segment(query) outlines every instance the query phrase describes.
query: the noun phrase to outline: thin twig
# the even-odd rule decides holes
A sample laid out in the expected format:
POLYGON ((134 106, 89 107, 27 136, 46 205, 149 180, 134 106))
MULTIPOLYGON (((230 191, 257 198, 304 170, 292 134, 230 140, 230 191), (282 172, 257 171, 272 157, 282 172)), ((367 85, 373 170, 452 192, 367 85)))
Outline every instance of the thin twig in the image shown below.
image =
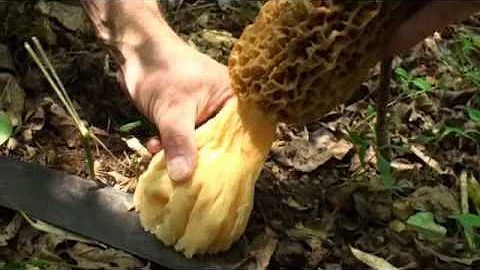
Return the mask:
POLYGON ((390 160, 391 156, 389 145, 389 137, 387 123, 387 108, 388 102, 390 95, 390 83, 392 75, 392 63, 393 57, 389 57, 391 58, 386 59, 381 62, 381 77, 380 82, 379 89, 377 89, 377 101, 376 99, 377 107, 376 134, 377 146, 380 154, 388 161, 390 160))

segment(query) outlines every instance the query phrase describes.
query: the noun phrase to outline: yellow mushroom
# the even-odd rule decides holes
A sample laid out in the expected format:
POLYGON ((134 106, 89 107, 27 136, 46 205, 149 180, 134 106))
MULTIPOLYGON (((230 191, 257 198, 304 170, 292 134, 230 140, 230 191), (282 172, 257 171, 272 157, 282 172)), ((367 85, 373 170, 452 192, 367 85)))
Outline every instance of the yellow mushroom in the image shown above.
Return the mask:
POLYGON ((246 227, 252 210, 255 184, 275 137, 276 123, 303 124, 317 120, 329 111, 348 99, 366 77, 369 71, 378 61, 377 52, 383 41, 405 13, 398 1, 331 1, 272 0, 264 4, 254 23, 246 27, 239 40, 233 47, 228 64, 231 77, 231 85, 236 95, 228 101, 218 114, 196 130, 196 140, 198 148, 198 164, 192 177, 188 182, 177 183, 168 179, 163 151, 155 155, 146 171, 140 177, 134 195, 134 201, 142 226, 166 244, 172 246, 189 258, 195 255, 225 251, 240 238, 246 227))

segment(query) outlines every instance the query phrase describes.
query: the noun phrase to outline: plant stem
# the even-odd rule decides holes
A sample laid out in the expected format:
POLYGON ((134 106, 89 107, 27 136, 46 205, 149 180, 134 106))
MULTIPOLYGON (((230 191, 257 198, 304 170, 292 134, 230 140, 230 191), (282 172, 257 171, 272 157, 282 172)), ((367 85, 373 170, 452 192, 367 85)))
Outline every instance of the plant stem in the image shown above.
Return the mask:
POLYGON ((379 89, 377 89, 377 96, 376 100, 377 106, 376 133, 377 147, 380 154, 388 161, 390 161, 391 157, 389 146, 389 140, 387 122, 387 106, 390 94, 390 82, 392 75, 392 70, 391 68, 393 57, 389 57, 391 58, 386 59, 381 62, 381 75, 379 89))
POLYGON ((89 177, 93 180, 95 180, 95 175, 93 158, 90 146, 90 142, 91 136, 90 131, 83 121, 81 119, 74 107, 73 103, 69 97, 65 88, 58 76, 53 66, 49 60, 41 44, 35 36, 32 39, 36 49, 37 49, 38 53, 35 52, 29 44, 25 41, 25 48, 38 66, 50 84, 72 118, 80 132, 85 149, 86 160, 88 168, 89 177))

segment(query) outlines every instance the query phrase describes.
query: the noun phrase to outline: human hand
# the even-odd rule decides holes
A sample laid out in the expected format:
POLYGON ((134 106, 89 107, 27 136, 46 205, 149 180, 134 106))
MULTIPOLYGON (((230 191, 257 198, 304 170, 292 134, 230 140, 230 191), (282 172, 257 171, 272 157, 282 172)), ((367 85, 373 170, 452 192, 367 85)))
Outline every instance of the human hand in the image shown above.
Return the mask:
POLYGON ((173 180, 182 180, 188 178, 193 171, 196 161, 195 126, 204 122, 219 110, 227 99, 232 95, 229 86, 229 77, 227 68, 209 57, 195 50, 180 40, 175 41, 167 45, 164 36, 161 41, 152 43, 132 57, 134 60, 130 61, 128 56, 119 71, 118 76, 120 82, 138 109, 148 117, 157 127, 159 131, 159 138, 152 139, 147 144, 148 149, 154 153, 163 148, 165 152, 169 177, 173 180), (153 55, 166 55, 166 57, 157 57, 153 55), (161 53, 157 51, 161 49, 161 53))
POLYGON ((229 76, 227 67, 190 47, 173 31, 162 17, 156 1, 107 1, 81 0, 86 12, 93 23, 97 35, 108 48, 120 67, 117 76, 122 87, 128 94, 137 108, 155 124, 159 131, 159 139, 151 140, 147 146, 153 153, 163 149, 165 153, 169 177, 173 180, 184 180, 189 178, 195 169, 197 152, 194 134, 195 126, 205 121, 219 110, 232 93, 229 87, 229 76))

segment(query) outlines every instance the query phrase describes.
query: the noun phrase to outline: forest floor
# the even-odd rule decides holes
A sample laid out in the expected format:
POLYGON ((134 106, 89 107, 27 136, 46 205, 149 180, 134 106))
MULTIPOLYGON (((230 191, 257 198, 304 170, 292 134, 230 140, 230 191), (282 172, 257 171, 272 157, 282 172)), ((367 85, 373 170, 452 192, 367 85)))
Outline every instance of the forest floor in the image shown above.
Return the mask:
MULTIPOLYGON (((479 241, 477 228, 480 224, 480 188, 475 184, 480 175, 480 65, 480 23, 473 18, 463 24, 453 25, 427 39, 394 59, 388 130, 393 151, 391 163, 376 160, 374 127, 376 118, 375 91, 379 83, 379 67, 375 68, 351 100, 337 108, 319 121, 300 128, 280 124, 277 138, 256 187, 254 209, 244 237, 251 246, 251 256, 262 269, 351 269, 368 268, 361 259, 373 255, 379 263, 383 259, 400 269, 478 269, 480 265, 479 241)), ((136 178, 146 169, 139 150, 129 147, 125 141, 137 139, 142 143, 155 133, 155 128, 135 108, 119 88, 115 76, 115 65, 97 41, 89 24, 83 20, 81 8, 77 5, 64 5, 54 2, 25 1, 21 2, 0 2, 0 59, 13 59, 0 61, 0 106, 10 117, 14 126, 13 134, 0 148, 1 153, 87 178, 84 159, 84 149, 76 128, 48 83, 26 52, 23 43, 33 36, 39 37, 76 106, 80 116, 92 126, 94 133, 109 150, 94 144, 95 168, 100 181, 128 192, 133 192, 136 178), (132 129, 126 129, 126 124, 138 123, 132 129)), ((37 230, 22 220, 15 212, 2 208, 0 217, 0 255, 5 267, 41 268, 52 265, 75 266, 82 269, 143 267, 147 262, 116 250, 72 241, 37 230)), ((167 19, 175 30, 194 47, 226 65, 230 49, 245 27, 255 18, 259 7, 255 1, 234 1, 242 4, 225 6, 223 1, 190 0, 166 8, 167 19)))

